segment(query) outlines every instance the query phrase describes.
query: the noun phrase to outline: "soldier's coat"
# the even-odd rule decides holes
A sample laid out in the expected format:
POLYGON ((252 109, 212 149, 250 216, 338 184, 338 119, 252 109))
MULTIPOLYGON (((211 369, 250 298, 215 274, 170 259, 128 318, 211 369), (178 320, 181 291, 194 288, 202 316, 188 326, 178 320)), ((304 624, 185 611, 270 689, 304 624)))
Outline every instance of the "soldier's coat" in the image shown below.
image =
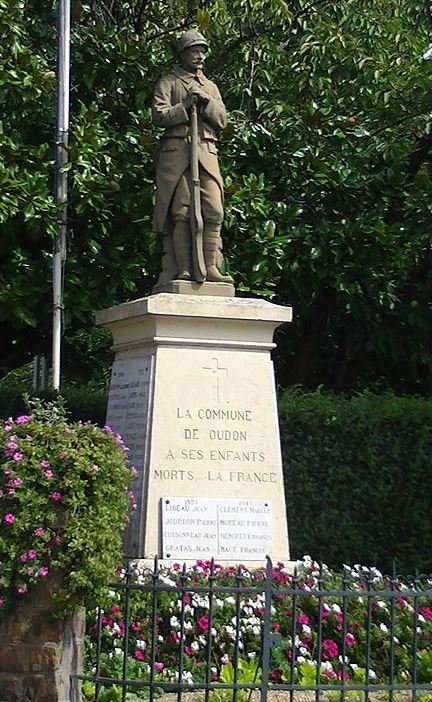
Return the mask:
POLYGON ((216 142, 217 138, 216 131, 226 126, 226 110, 217 86, 199 71, 197 75, 191 74, 181 68, 176 68, 169 74, 160 79, 155 90, 152 114, 154 124, 166 130, 161 140, 156 166, 156 204, 153 219, 153 231, 164 232, 172 198, 181 175, 190 167, 190 123, 188 114, 182 104, 190 89, 196 85, 208 95, 209 101, 205 108, 199 111, 198 124, 198 154, 200 165, 218 182, 223 202, 223 184, 218 163, 216 142))

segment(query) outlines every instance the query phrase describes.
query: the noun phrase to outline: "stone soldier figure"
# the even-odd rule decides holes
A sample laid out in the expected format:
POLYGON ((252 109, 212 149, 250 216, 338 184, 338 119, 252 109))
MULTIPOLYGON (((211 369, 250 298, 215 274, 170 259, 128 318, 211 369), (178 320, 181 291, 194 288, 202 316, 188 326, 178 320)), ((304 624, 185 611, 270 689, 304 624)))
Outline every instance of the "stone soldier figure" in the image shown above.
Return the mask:
POLYGON ((201 70, 208 45, 201 33, 193 29, 184 33, 176 43, 180 66, 159 80, 155 90, 152 113, 155 126, 166 129, 160 141, 156 166, 156 203, 153 221, 154 230, 163 234, 163 247, 162 270, 156 288, 173 279, 232 283, 231 277, 221 273, 219 269, 222 262, 220 231, 223 219, 223 184, 219 168, 216 148, 217 132, 226 125, 226 111, 217 86, 203 75, 201 70))

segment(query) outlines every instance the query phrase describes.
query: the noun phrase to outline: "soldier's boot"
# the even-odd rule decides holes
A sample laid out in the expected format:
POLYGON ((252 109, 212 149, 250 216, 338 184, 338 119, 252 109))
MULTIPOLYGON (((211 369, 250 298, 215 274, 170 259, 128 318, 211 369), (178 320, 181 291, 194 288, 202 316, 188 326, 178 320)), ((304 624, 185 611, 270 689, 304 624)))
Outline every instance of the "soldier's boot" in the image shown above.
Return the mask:
POLYGON ((217 223, 206 222, 204 226, 203 239, 204 256, 207 272, 206 280, 212 282, 216 282, 233 283, 231 276, 222 274, 218 268, 222 259, 221 252, 222 242, 220 234, 220 225, 216 224, 217 223))
POLYGON ((177 270, 176 279, 183 280, 191 280, 191 238, 189 224, 187 221, 176 221, 173 227, 172 238, 174 253, 177 265, 177 270))

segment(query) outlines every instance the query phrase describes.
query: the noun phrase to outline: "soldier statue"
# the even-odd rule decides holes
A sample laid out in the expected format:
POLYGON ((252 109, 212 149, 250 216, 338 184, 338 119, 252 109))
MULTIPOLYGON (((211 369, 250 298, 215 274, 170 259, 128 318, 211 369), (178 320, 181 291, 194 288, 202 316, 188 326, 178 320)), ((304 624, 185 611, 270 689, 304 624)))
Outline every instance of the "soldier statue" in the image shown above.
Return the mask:
POLYGON ((203 75, 202 68, 208 43, 199 31, 192 29, 184 33, 177 42, 177 52, 180 65, 159 80, 155 90, 152 113, 155 126, 165 128, 159 144, 156 166, 156 202, 153 221, 154 230, 163 234, 163 246, 162 269, 156 288, 174 280, 233 283, 232 278, 221 273, 222 255, 221 227, 223 219, 223 184, 217 157, 217 132, 226 125, 226 111, 217 86, 203 75))

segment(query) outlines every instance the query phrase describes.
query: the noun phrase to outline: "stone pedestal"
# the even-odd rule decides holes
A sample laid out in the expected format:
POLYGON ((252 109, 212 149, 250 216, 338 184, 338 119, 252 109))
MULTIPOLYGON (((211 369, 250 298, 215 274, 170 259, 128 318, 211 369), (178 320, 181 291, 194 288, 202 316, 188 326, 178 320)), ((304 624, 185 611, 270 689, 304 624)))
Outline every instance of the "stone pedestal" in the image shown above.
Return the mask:
POLYGON ((35 588, 33 592, 26 596, 17 605, 0 623, 0 701, 5 702, 22 702, 28 700, 34 702, 81 702, 81 683, 74 677, 83 673, 83 664, 85 624, 84 611, 67 618, 54 618, 52 612, 52 599, 53 583, 48 582, 35 588))
POLYGON ((270 357, 275 327, 292 320, 292 310, 262 300, 239 298, 160 293, 99 312, 96 321, 112 331, 115 352, 106 422, 122 435, 138 472, 134 487, 138 508, 133 517, 126 544, 126 555, 141 558, 161 557, 171 561, 183 561, 214 557, 220 562, 263 562, 264 550, 275 560, 289 561, 289 553, 273 366, 270 357))

